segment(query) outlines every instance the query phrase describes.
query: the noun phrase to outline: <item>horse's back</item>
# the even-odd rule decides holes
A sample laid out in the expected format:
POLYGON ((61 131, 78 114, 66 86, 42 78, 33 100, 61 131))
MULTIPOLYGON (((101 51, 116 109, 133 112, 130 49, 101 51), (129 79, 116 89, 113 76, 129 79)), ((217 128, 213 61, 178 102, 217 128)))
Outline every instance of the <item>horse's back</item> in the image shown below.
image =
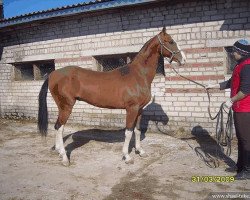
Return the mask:
POLYGON ((56 70, 50 74, 49 81, 49 87, 53 97, 58 94, 74 99, 78 99, 99 107, 107 107, 111 108, 116 107, 124 107, 124 104, 122 102, 122 93, 124 85, 119 71, 115 70, 107 72, 102 72, 94 71, 76 66, 69 66, 56 70))

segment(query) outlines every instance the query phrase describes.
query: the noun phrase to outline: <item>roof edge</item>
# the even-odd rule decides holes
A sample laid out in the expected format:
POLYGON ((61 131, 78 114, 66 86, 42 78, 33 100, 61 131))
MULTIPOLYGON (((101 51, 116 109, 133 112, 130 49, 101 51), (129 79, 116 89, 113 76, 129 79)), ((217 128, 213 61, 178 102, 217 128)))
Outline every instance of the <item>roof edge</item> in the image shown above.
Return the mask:
POLYGON ((153 2, 160 1, 158 0, 97 0, 94 2, 85 3, 70 5, 72 6, 66 6, 54 9, 52 9, 44 11, 40 11, 14 17, 0 20, 0 29, 3 28, 16 25, 27 23, 35 21, 48 19, 51 18, 60 17, 78 14, 83 13, 93 12, 102 10, 118 8, 128 6, 143 4, 153 2))

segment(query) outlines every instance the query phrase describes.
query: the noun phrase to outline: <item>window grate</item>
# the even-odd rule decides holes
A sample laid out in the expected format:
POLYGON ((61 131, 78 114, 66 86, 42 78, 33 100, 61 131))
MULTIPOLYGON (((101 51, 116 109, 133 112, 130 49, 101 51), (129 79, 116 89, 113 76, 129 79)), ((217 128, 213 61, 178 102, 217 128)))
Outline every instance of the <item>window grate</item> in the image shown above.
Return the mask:
POLYGON ((55 65, 53 60, 47 60, 45 61, 39 61, 27 62, 17 63, 13 63, 14 69, 14 80, 16 81, 35 80, 42 80, 46 78, 51 72, 55 70, 55 65))
POLYGON ((121 67, 131 62, 136 55, 136 53, 128 53, 126 54, 120 54, 110 55, 94 56, 94 57, 96 60, 98 66, 98 70, 100 71, 104 71, 104 72, 113 70, 117 68, 121 67))
MULTIPOLYGON (((106 55, 98 56, 94 56, 95 59, 97 63, 97 67, 99 71, 104 71, 104 72, 113 70, 117 68, 121 67, 129 63, 134 59, 137 54, 138 53, 127 53, 125 54, 106 55)), ((160 58, 158 64, 157 71, 156 69, 156 74, 161 74, 165 75, 164 66, 164 59, 162 58, 160 58)))
POLYGON ((28 63, 24 64, 23 65, 21 64, 16 65, 16 67, 15 72, 16 72, 15 76, 15 80, 34 80, 34 78, 33 65, 28 63))

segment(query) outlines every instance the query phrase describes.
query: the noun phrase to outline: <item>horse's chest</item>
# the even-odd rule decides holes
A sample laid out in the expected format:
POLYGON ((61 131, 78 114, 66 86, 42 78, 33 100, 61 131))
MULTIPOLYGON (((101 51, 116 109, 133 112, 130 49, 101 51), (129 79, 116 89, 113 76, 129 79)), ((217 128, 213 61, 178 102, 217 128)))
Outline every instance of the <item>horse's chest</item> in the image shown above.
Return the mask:
POLYGON ((149 90, 148 89, 144 89, 146 90, 140 95, 142 96, 140 96, 143 101, 145 101, 150 100, 151 94, 149 90))
POLYGON ((150 96, 151 94, 149 88, 145 87, 147 86, 142 86, 138 84, 136 86, 131 88, 127 88, 127 95, 130 97, 135 98, 139 101, 144 101, 148 99, 149 98, 150 100, 150 96))

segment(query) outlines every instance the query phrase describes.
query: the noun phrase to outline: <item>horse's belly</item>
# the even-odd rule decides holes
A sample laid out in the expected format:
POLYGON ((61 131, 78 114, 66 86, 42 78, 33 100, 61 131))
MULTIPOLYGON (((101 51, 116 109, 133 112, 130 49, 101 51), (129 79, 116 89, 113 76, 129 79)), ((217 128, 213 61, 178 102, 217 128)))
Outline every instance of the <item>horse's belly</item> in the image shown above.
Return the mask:
POLYGON ((94 90, 83 90, 79 96, 79 100, 84 101, 94 106, 104 108, 123 108, 123 105, 121 101, 119 99, 121 98, 117 97, 120 95, 115 95, 111 90, 104 92, 106 91, 94 90))

